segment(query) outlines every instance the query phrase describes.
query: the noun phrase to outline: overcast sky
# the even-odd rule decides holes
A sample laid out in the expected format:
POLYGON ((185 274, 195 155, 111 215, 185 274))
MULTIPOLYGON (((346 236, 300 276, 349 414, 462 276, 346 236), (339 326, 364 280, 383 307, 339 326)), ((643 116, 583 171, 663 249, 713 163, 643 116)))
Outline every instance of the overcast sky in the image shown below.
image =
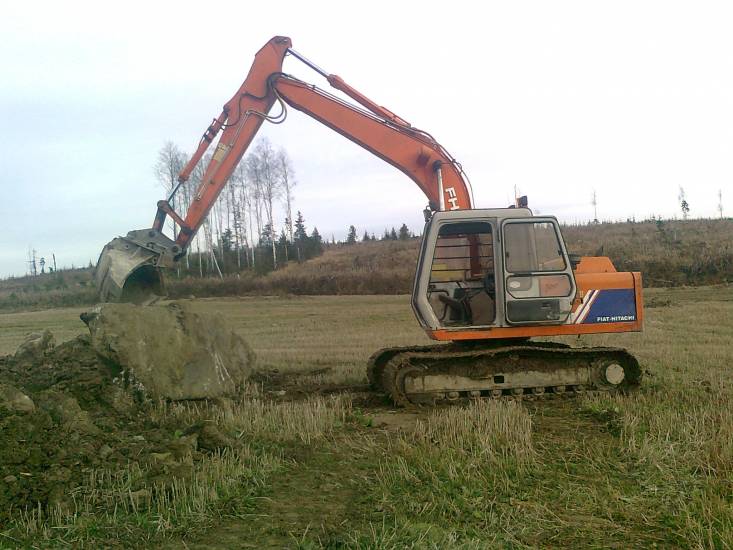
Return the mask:
MULTIPOLYGON (((25 274, 28 247, 49 258, 55 252, 59 266, 82 265, 95 260, 106 241, 129 230, 150 226, 162 189, 152 173, 158 150, 169 139, 190 153, 208 124, 244 79, 256 51, 275 34, 291 36, 295 49, 421 129, 431 132, 463 165, 472 181, 477 207, 507 206, 513 199, 515 185, 535 209, 570 223, 592 219, 591 193, 596 190, 600 220, 679 215, 678 191, 684 187, 693 217, 716 217, 719 189, 728 215, 733 205, 733 3, 649 1, 425 2, 190 2, 67 2, 3 2, 0 26, 0 276, 25 274)), ((285 125, 264 125, 262 134, 288 150, 297 173, 296 208, 325 236, 343 237, 349 224, 378 233, 404 222, 419 231, 426 199, 409 178, 299 112, 291 110, 285 125)), ((327 89, 328 83, 290 57, 284 70, 327 89)))

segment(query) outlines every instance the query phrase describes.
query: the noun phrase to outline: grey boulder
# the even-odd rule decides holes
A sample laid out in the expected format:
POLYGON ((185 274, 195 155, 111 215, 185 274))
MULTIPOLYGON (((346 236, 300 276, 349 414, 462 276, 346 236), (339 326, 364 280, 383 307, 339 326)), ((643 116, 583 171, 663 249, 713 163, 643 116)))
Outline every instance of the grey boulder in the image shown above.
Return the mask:
POLYGON ((167 305, 102 304, 81 316, 90 330, 92 346, 98 354, 120 367, 124 379, 148 397, 181 400, 212 398, 236 395, 254 367, 255 356, 248 344, 228 327, 221 315, 196 313, 188 304, 174 302, 167 305))

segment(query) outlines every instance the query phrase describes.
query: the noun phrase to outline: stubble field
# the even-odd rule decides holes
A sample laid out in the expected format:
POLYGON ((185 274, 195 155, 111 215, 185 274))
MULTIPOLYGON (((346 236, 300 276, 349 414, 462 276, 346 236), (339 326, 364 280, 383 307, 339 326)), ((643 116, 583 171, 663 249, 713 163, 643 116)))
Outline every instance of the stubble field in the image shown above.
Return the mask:
MULTIPOLYGON (((194 306, 204 311, 219 311, 257 352, 260 373, 242 398, 223 407, 215 404, 156 405, 148 412, 155 418, 191 423, 210 420, 237 443, 196 463, 191 477, 158 481, 143 500, 131 497, 133 470, 114 473, 90 472, 71 509, 19 512, 12 523, 0 526, 0 546, 138 546, 159 543, 164 546, 198 548, 276 547, 319 548, 652 547, 727 548, 733 546, 733 289, 724 286, 696 289, 648 290, 645 333, 570 339, 573 345, 610 345, 628 347, 647 371, 640 390, 632 395, 531 403, 487 401, 466 407, 398 410, 365 389, 365 359, 379 347, 423 343, 427 340, 412 317, 407 296, 340 296, 196 300, 194 306)), ((11 353, 27 333, 49 327, 60 341, 85 332, 77 308, 0 315, 0 355, 11 353)))

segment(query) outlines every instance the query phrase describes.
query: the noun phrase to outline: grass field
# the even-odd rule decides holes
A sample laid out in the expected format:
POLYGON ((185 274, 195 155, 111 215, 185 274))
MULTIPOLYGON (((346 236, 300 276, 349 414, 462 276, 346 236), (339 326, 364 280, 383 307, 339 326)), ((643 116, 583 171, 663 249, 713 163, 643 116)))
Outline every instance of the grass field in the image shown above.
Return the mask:
MULTIPOLYGON (((143 507, 116 505, 94 501, 72 514, 39 520, 27 514, 14 526, 0 527, 0 545, 150 545, 196 548, 323 548, 648 547, 733 548, 733 288, 723 286, 647 291, 647 326, 643 334, 583 337, 580 344, 626 346, 637 356, 647 373, 640 390, 633 395, 521 404, 489 401, 470 406, 424 410, 395 410, 380 398, 364 394, 364 362, 379 347, 427 342, 411 315, 407 296, 339 296, 196 300, 195 308, 221 312, 255 349, 261 369, 271 373, 313 373, 296 379, 305 387, 351 385, 352 391, 308 397, 288 386, 285 395, 268 396, 254 386, 249 396, 225 410, 207 406, 168 406, 157 413, 192 421, 206 417, 244 443, 234 455, 214 455, 189 486, 171 489, 143 507)), ((61 340, 85 331, 77 308, 0 315, 0 354, 11 352, 27 332, 49 327, 61 340)))

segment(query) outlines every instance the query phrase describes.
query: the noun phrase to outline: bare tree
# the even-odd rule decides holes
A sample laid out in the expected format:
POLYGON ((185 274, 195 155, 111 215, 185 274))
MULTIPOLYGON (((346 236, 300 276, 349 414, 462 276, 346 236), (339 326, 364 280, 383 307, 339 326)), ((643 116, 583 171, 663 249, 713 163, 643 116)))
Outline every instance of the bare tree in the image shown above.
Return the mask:
POLYGON ((253 226, 253 221, 257 222, 259 228, 261 223, 259 206, 255 204, 259 195, 257 191, 255 182, 258 177, 258 166, 251 156, 242 159, 232 174, 230 185, 233 193, 233 221, 236 239, 245 250, 245 257, 248 267, 254 267, 255 262, 254 249, 257 239, 253 226))
POLYGON ((259 242, 263 230, 262 209, 262 174, 261 163, 258 155, 254 153, 250 153, 246 158, 246 176, 250 189, 250 201, 251 215, 253 215, 256 223, 257 235, 257 242, 259 242))
MULTIPOLYGON (((195 195, 203 179, 205 169, 211 158, 211 154, 206 154, 198 164, 194 168, 189 178, 179 189, 176 194, 176 200, 175 209, 184 219, 190 206, 195 199, 195 195)), ((198 232, 195 238, 197 252, 201 255, 201 238, 198 232)), ((186 267, 190 269, 189 257, 190 256, 186 255, 186 267)), ((183 160, 187 162, 185 154, 183 160)), ((201 258, 199 255, 199 263, 201 264, 201 258)), ((203 248, 206 249, 206 243, 203 248)), ((200 271, 201 265, 199 265, 200 271)))
POLYGON ((722 189, 719 189, 718 194, 718 207, 719 215, 722 220, 723 217, 723 204, 722 193, 722 189))
POLYGON ((239 202, 239 195, 236 183, 233 177, 229 185, 229 190, 232 209, 232 218, 233 240, 236 256, 237 266, 237 270, 241 270, 242 266, 241 259, 241 252, 242 244, 241 240, 242 218, 242 211, 239 202))
POLYGON ((190 206, 195 199, 195 196, 202 181, 207 166, 211 158, 211 154, 206 154, 203 158, 194 168, 189 178, 178 190, 176 204, 178 213, 184 218, 190 206))
POLYGON ((37 251, 29 246, 28 252, 28 256, 29 274, 34 277, 37 276, 37 260, 36 262, 37 251))
POLYGON ((211 262, 220 278, 223 278, 223 275, 219 266, 217 262, 216 257, 214 253, 214 247, 212 234, 211 229, 211 225, 208 218, 204 221, 203 226, 204 232, 210 253, 211 262))
POLYGON ((282 193, 285 204, 286 214, 286 234, 289 242, 293 242, 293 221, 292 217, 293 189, 296 185, 296 181, 294 177, 294 171, 289 156, 284 148, 280 148, 277 154, 277 159, 282 193))
MULTIPOLYGON (((250 179, 255 185, 257 196, 261 201, 272 238, 271 243, 273 258, 273 267, 277 268, 277 256, 274 236, 276 232, 273 209, 274 203, 281 195, 281 180, 279 167, 275 151, 267 138, 262 138, 257 143, 252 153, 248 156, 247 165, 247 172, 250 179)), ((263 228, 258 228, 261 234, 263 228)))
POLYGON ((242 191, 243 207, 246 212, 247 224, 244 230, 249 229, 250 266, 254 269, 256 261, 255 252, 255 247, 258 241, 259 233, 255 234, 253 227, 253 222, 255 219, 255 209, 256 195, 254 185, 251 181, 246 178, 246 167, 241 163, 239 165, 244 167, 242 178, 242 191))
MULTIPOLYGON (((235 248, 237 268, 242 269, 241 251, 249 252, 245 256, 247 267, 255 267, 255 246, 260 244, 263 233, 267 230, 273 237, 267 244, 272 246, 273 267, 277 267, 276 228, 275 206, 281 199, 287 220, 281 230, 289 243, 294 239, 292 212, 294 198, 292 190, 296 183, 291 161, 283 148, 276 150, 266 138, 262 138, 236 168, 231 177, 228 189, 221 193, 209 211, 201 234, 197 235, 191 244, 199 253, 199 273, 203 272, 202 259, 207 263, 211 262, 215 271, 225 268, 225 240, 235 248), (214 257, 216 251, 219 258, 214 257)), ((187 163, 187 155, 169 140, 159 151, 154 173, 166 192, 166 196, 170 197, 173 189, 178 189, 171 199, 171 205, 183 218, 195 199, 211 157, 207 154, 197 165, 186 182, 178 187, 178 175, 187 163)), ((178 235, 178 227, 172 223, 174 240, 178 235)), ((287 245, 285 251, 287 261, 287 245)))
POLYGON ((212 238, 210 242, 210 245, 212 249, 212 255, 214 251, 218 244, 221 261, 221 266, 225 268, 224 261, 224 257, 221 237, 223 233, 223 227, 221 211, 221 196, 219 196, 212 206, 208 218, 210 222, 210 227, 214 227, 211 232, 212 238))
MULTIPOLYGON (((248 267, 254 267, 254 247, 256 240, 256 236, 253 231, 254 187, 247 175, 247 165, 244 158, 238 165, 232 176, 231 186, 234 197, 233 219, 236 241, 244 252, 245 260, 248 267)), ((240 267, 242 263, 238 251, 237 256, 240 267)))
POLYGON ((684 188, 680 185, 679 190, 678 198, 683 217, 683 220, 687 220, 689 213, 690 208, 688 203, 686 200, 686 196, 684 188))

